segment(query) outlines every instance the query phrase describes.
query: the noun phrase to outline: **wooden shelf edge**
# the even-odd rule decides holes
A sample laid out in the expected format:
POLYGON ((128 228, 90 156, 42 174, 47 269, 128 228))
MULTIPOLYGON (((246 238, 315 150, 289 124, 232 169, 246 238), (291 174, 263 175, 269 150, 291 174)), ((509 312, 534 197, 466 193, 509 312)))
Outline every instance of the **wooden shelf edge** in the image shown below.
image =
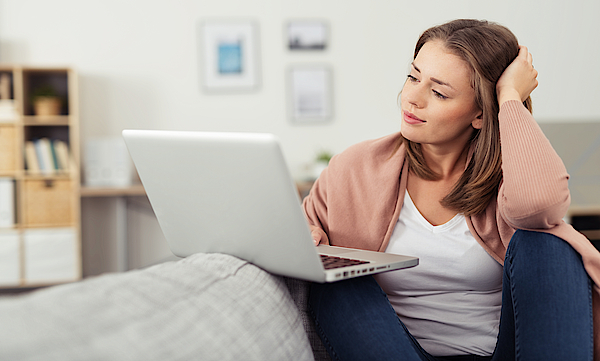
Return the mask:
POLYGON ((588 205, 584 206, 571 206, 568 211, 567 214, 569 216, 592 215, 600 215, 600 205, 588 205))
POLYGON ((68 115, 46 116, 41 116, 27 115, 23 117, 23 122, 24 126, 68 126, 70 123, 70 119, 68 115))
POLYGON ((126 196, 145 196, 146 194, 145 190, 141 184, 125 187, 99 187, 81 186, 80 191, 80 195, 82 198, 87 197, 103 197, 126 196))

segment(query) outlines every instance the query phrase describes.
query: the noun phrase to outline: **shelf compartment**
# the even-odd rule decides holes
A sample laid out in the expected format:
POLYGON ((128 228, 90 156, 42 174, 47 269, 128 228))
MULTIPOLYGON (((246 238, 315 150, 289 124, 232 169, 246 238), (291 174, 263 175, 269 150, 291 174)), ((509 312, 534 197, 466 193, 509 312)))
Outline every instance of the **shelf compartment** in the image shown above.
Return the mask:
POLYGON ((59 113, 59 115, 69 115, 69 90, 68 71, 63 69, 23 69, 23 80, 24 102, 23 112, 25 116, 35 115, 34 105, 32 99, 36 92, 42 88, 51 88, 61 102, 59 113))
POLYGON ((73 228, 41 228, 39 229, 29 229, 23 231, 24 271, 24 281, 26 285, 40 285, 74 281, 80 278, 80 270, 78 258, 77 231, 73 228))
POLYGON ((76 220, 74 216, 75 196, 76 192, 74 182, 69 179, 62 179, 58 177, 38 179, 25 179, 23 183, 23 226, 28 227, 35 227, 51 225, 58 226, 63 225, 72 225, 76 220))

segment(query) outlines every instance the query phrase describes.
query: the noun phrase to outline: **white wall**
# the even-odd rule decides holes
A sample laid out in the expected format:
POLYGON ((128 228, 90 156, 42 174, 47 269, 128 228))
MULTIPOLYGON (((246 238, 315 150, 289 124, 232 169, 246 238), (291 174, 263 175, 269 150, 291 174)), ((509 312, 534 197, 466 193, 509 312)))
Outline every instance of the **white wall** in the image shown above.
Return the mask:
POLYGON ((123 128, 149 128, 203 130, 242 130, 275 132, 281 137, 293 171, 297 172, 322 146, 337 152, 362 139, 383 135, 398 129, 399 122, 396 96, 401 87, 416 39, 426 27, 458 17, 486 18, 507 25, 532 50, 541 85, 534 94, 536 116, 540 121, 600 118, 600 107, 596 106, 600 93, 600 23, 596 20, 600 10, 600 2, 593 0, 575 0, 571 2, 510 0, 506 1, 456 0, 423 1, 275 0, 216 1, 154 0, 0 0, 0 61, 38 65, 72 65, 81 75, 81 96, 82 140, 95 135, 118 135, 123 128), (212 18, 256 20, 260 27, 261 86, 256 92, 233 95, 204 94, 199 87, 198 21, 212 18), (294 126, 287 120, 285 71, 292 63, 327 63, 334 69, 334 94, 335 118, 331 124, 316 126, 294 126), (331 47, 324 53, 301 54, 288 52, 284 46, 284 23, 294 18, 316 18, 328 20, 331 28, 331 47))
POLYGON ((600 4, 597 0, 549 1, 514 0, 496 1, 468 0, 393 1, 375 0, 209 0, 0 0, 0 62, 33 65, 73 66, 80 74, 80 97, 82 144, 91 136, 118 136, 123 128, 199 130, 236 130, 273 132, 280 136, 293 173, 300 178, 316 152, 322 148, 337 152, 360 140, 381 136, 399 129, 399 116, 396 99, 406 74, 415 42, 419 34, 428 27, 458 17, 486 18, 507 25, 532 52, 541 85, 533 94, 535 115, 539 121, 600 120, 600 109, 597 105, 600 97, 600 24, 597 20, 600 4), (251 19, 259 23, 261 86, 256 92, 224 95, 204 94, 200 88, 198 34, 199 20, 216 19, 251 19), (287 117, 285 72, 291 64, 320 63, 331 65, 334 73, 334 120, 326 125, 292 125, 287 117), (305 54, 291 53, 284 46, 284 25, 289 19, 326 19, 331 29, 331 44, 326 52, 305 54))

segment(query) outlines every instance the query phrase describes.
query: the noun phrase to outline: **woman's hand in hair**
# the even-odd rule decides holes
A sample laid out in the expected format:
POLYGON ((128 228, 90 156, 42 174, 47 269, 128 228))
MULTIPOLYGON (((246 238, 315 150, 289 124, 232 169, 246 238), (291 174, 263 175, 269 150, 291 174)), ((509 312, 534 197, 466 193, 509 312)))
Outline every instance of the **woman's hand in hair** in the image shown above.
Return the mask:
POLYGON ((517 100, 521 102, 525 101, 533 90, 538 86, 537 77, 538 73, 534 68, 532 62, 532 56, 525 46, 520 46, 520 50, 518 55, 515 59, 505 70, 499 79, 496 85, 498 100, 500 106, 505 102, 511 100, 517 100))

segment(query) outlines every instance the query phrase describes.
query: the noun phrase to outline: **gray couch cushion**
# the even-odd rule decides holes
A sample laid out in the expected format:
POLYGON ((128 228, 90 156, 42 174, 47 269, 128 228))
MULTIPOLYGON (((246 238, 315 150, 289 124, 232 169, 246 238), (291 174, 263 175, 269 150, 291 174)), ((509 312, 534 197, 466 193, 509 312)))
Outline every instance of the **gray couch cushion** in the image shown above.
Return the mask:
POLYGON ((198 254, 179 261, 161 264, 147 269, 100 276, 75 283, 52 287, 25 295, 0 298, 0 359, 15 360, 288 360, 312 360, 313 356, 297 309, 293 303, 282 279, 271 275, 248 263, 230 256, 215 254, 198 254))

